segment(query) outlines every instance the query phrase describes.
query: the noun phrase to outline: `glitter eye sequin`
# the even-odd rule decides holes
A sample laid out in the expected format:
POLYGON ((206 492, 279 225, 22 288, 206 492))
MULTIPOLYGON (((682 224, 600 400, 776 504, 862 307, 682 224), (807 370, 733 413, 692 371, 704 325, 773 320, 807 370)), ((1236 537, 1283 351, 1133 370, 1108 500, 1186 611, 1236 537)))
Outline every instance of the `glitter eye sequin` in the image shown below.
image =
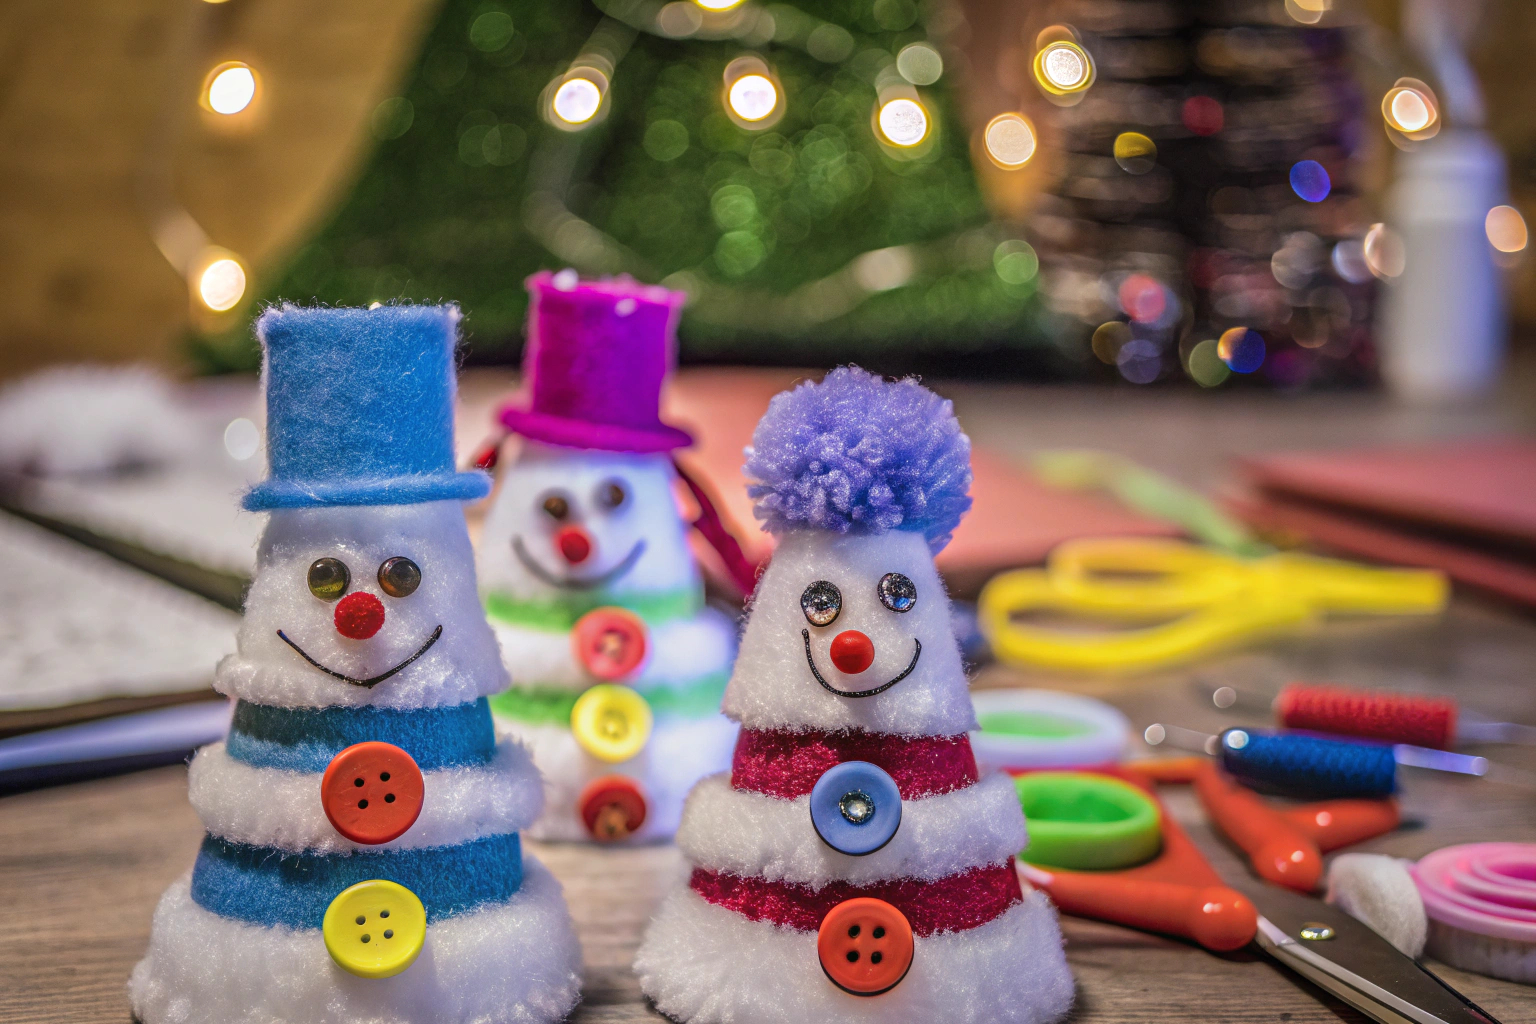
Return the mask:
POLYGON ((801 603, 802 610, 807 620, 813 625, 826 626, 834 622, 840 613, 842 605, 841 593, 834 584, 824 580, 818 580, 809 585, 802 594, 801 603))
POLYGON ((380 565, 378 572, 378 581, 382 590, 391 597, 402 598, 410 596, 421 584, 421 570, 415 562, 408 558, 397 556, 387 560, 380 565))
POLYGON ((313 562, 308 571, 307 584, 313 595, 322 600, 335 601, 345 594, 350 584, 350 572, 343 562, 333 557, 323 557, 313 562))
POLYGON ((557 493, 551 493, 542 499, 540 506, 545 513, 557 521, 565 520, 570 512, 569 501, 563 496, 557 493))
POLYGON ((903 613, 909 611, 915 606, 917 595, 915 584, 906 576, 900 573, 888 573, 879 580, 878 589, 881 601, 890 610, 903 613))

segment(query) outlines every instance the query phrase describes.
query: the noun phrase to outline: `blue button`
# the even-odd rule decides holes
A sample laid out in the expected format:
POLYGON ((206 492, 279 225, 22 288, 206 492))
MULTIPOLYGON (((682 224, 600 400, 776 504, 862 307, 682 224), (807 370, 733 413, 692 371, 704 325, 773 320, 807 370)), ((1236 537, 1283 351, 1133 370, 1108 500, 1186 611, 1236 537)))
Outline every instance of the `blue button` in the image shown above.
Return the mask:
POLYGON ((899 829, 902 810, 900 793, 893 779, 876 765, 860 761, 851 761, 834 766, 822 775, 813 788, 810 798, 812 824, 820 838, 836 851, 853 856, 862 856, 875 852, 887 844, 899 829))

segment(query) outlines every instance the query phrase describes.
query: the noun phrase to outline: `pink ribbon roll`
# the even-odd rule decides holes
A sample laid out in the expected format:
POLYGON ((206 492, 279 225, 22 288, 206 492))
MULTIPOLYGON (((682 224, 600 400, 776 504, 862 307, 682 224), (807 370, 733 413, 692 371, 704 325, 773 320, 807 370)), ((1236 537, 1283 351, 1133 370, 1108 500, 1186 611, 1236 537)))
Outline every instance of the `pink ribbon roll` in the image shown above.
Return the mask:
POLYGON ((1422 898, 1427 916, 1434 921, 1475 934, 1536 946, 1536 843, 1505 843, 1492 842, 1449 846, 1425 856, 1411 869, 1422 898))

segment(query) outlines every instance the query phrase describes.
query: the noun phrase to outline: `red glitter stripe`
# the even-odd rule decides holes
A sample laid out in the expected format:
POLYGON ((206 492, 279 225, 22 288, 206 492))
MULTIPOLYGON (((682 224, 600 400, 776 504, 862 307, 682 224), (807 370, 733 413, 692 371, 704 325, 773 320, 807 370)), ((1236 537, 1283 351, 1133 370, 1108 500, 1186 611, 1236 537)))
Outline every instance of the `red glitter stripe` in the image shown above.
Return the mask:
POLYGON ((877 765, 892 776, 904 800, 951 792, 974 784, 980 778, 968 736, 912 737, 856 731, 837 733, 741 729, 732 764, 732 787, 790 800, 809 793, 818 779, 831 767, 847 761, 865 761, 877 765))
POLYGON ((1011 860, 1007 863, 981 867, 935 880, 903 878, 862 885, 834 881, 817 890, 804 885, 710 871, 696 867, 689 882, 694 891, 709 902, 732 910, 754 921, 764 921, 805 931, 817 931, 827 912, 845 900, 857 897, 875 897, 896 906, 906 917, 916 936, 972 929, 992 921, 1023 899, 1019 878, 1011 860))

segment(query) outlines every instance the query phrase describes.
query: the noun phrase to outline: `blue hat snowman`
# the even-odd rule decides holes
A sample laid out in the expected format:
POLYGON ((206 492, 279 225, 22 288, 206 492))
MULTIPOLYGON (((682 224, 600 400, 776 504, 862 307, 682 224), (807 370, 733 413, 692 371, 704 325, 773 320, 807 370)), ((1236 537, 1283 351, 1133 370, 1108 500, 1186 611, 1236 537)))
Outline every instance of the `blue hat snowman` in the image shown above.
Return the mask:
POLYGON ((270 477, 246 494, 243 504, 248 511, 327 506, 400 505, 442 500, 475 500, 489 493, 491 482, 483 472, 457 472, 453 452, 454 351, 460 314, 458 306, 382 306, 372 309, 311 309, 285 305, 266 310, 255 325, 266 352, 264 371, 268 411, 267 433, 270 477))

